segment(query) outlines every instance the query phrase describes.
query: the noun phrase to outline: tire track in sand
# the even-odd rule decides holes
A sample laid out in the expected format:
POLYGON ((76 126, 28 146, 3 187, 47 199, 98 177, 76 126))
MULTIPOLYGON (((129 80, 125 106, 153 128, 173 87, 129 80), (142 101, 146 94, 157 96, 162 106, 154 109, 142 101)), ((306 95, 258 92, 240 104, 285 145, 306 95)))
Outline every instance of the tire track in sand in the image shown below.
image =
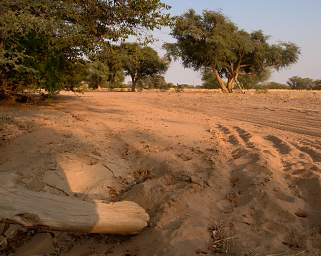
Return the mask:
POLYGON ((217 130, 221 139, 220 145, 222 153, 219 158, 221 162, 225 162, 225 167, 230 172, 231 190, 225 197, 231 204, 233 208, 232 214, 228 217, 230 222, 234 223, 236 230, 240 230, 248 236, 250 241, 246 244, 239 244, 239 248, 255 248, 259 252, 264 246, 270 252, 289 252, 297 250, 317 250, 320 254, 321 234, 317 233, 321 226, 321 200, 320 196, 321 192, 320 177, 321 170, 317 160, 319 159, 318 144, 308 141, 297 146, 294 142, 284 140, 283 137, 272 134, 264 136, 243 127, 218 124, 217 130), (259 245, 251 244, 251 236, 255 240, 260 236, 263 242, 259 245))

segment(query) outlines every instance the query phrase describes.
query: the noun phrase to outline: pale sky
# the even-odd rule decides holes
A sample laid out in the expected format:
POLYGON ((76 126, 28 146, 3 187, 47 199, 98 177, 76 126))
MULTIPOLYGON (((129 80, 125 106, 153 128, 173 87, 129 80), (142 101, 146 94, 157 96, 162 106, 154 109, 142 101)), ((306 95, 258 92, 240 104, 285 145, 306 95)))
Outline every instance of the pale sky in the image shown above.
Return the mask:
MULTIPOLYGON (((298 63, 282 71, 273 73, 271 80, 279 82, 286 82, 288 78, 296 75, 304 77, 310 77, 316 79, 321 79, 321 0, 195 0, 165 0, 166 3, 172 6, 171 13, 174 15, 179 15, 192 8, 200 13, 205 9, 221 11, 241 28, 250 32, 259 29, 263 30, 265 34, 271 36, 271 41, 275 42, 282 41, 288 41, 296 43, 301 49, 301 55, 298 63)), ((201 78, 200 74, 189 69, 185 69, 180 63, 172 63, 166 75, 167 82, 177 83, 201 84, 201 78)), ((162 54, 161 45, 165 42, 169 42, 173 40, 170 36, 168 28, 161 31, 154 32, 156 37, 160 40, 153 45, 162 54)))

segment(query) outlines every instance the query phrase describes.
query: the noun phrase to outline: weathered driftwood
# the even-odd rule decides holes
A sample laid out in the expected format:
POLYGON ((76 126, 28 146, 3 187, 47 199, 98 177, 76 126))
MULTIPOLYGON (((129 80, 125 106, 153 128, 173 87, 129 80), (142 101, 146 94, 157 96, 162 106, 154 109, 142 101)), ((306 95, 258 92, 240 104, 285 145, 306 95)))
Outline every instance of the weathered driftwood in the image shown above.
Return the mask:
POLYGON ((70 197, 53 195, 49 193, 29 191, 16 185, 7 186, 0 183, 0 219, 18 223, 26 227, 40 227, 55 230, 83 232, 117 234, 126 235, 135 234, 141 231, 148 223, 149 217, 145 210, 135 203, 126 201, 114 203, 104 203, 96 201, 89 202, 70 197))

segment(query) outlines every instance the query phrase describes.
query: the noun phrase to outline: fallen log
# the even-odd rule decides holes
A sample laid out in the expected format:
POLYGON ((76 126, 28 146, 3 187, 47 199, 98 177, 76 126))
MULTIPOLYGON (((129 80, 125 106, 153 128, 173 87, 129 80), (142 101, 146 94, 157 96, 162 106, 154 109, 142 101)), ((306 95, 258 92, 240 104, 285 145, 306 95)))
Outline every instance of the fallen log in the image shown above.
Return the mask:
POLYGON ((71 197, 54 195, 46 192, 36 192, 24 189, 16 185, 4 186, 0 184, 0 220, 18 223, 26 227, 34 228, 39 227, 52 230, 95 233, 102 233, 126 235, 138 234, 148 224, 149 216, 144 209, 134 202, 125 201, 113 203, 104 203, 97 201, 83 201, 79 199, 71 197))

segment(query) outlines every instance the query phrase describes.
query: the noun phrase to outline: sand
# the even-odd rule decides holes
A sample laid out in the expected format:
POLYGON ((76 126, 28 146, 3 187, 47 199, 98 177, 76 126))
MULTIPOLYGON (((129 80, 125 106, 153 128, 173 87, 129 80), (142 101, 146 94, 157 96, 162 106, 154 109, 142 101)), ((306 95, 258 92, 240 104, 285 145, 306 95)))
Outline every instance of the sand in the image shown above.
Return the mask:
POLYGON ((98 199, 107 202, 122 200, 135 201, 147 210, 151 217, 150 226, 137 236, 121 237, 106 235, 91 235, 38 230, 27 230, 15 225, 0 225, 0 255, 62 255, 67 256, 122 255, 132 256, 157 255, 256 255, 321 255, 321 92, 277 92, 224 95, 219 93, 160 93, 154 92, 132 93, 92 92, 78 95, 66 92, 48 102, 37 105, 0 105, 0 174, 11 173, 17 175, 19 185, 34 191, 45 191, 55 194, 80 198, 84 200, 98 199))

